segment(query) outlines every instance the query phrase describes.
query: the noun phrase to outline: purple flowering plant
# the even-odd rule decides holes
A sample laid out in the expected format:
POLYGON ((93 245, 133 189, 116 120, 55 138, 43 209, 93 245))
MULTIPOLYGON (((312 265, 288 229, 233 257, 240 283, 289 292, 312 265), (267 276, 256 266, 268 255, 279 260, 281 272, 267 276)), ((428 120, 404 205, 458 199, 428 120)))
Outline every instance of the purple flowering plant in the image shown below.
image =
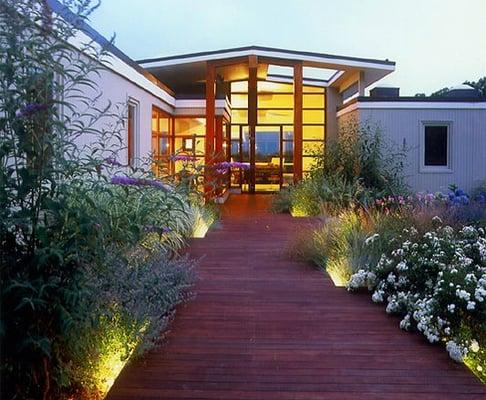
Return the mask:
POLYGON ((18 109, 15 114, 17 118, 31 118, 40 112, 45 111, 49 108, 49 105, 44 103, 29 103, 24 106, 18 109))
POLYGON ((115 167, 124 167, 125 165, 120 162, 114 157, 108 157, 104 159, 104 163, 107 165, 115 167))
POLYGON ((188 163, 197 161, 197 158, 194 156, 183 154, 175 154, 170 157, 171 161, 175 162, 180 161, 188 163))

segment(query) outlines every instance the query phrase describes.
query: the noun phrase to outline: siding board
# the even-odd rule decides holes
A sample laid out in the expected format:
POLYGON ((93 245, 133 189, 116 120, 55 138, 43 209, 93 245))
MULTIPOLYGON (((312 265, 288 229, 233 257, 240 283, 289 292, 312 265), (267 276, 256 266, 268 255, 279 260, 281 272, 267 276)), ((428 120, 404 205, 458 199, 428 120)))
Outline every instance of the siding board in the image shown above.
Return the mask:
POLYGON ((358 118, 363 123, 377 124, 383 131, 386 137, 398 146, 402 146, 405 141, 408 150, 405 172, 409 184, 414 191, 447 191, 449 184, 455 184, 468 191, 472 189, 482 181, 486 181, 486 110, 477 109, 359 109, 343 115, 339 118, 340 124, 351 117, 358 118), (448 122, 451 126, 451 172, 425 172, 420 170, 422 145, 421 144, 422 127, 424 122, 436 122, 448 122))

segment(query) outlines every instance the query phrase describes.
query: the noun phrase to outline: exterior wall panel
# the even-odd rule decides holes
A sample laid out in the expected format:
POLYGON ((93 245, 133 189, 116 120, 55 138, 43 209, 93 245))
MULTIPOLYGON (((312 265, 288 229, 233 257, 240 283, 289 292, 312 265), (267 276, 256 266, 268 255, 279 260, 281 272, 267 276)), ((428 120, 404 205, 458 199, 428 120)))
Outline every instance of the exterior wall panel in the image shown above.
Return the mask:
MULTIPOLYGON (((450 184, 456 184, 466 190, 470 190, 481 181, 486 180, 486 110, 473 109, 359 109, 360 122, 368 122, 378 124, 389 139, 399 146, 405 145, 409 150, 407 154, 407 163, 405 172, 411 188, 416 191, 446 191, 450 184), (451 136, 450 151, 452 172, 424 172, 421 168, 421 154, 423 147, 421 140, 424 122, 445 122, 451 125, 451 136)), ((343 115, 340 119, 357 111, 343 115)))
MULTIPOLYGON (((63 98, 73 105, 77 113, 83 113, 83 109, 96 116, 95 109, 104 110, 109 106, 106 111, 106 115, 98 120, 90 127, 99 131, 104 135, 102 140, 105 148, 109 151, 111 146, 119 147, 120 143, 116 138, 109 134, 115 130, 120 137, 125 148, 119 151, 116 157, 119 162, 127 165, 128 159, 128 134, 127 130, 128 102, 136 104, 137 113, 136 118, 136 141, 135 146, 136 152, 135 156, 137 165, 140 165, 142 160, 150 156, 152 152, 152 107, 155 106, 171 114, 174 114, 174 107, 125 76, 103 65, 98 65, 100 69, 86 76, 95 85, 91 87, 84 86, 82 95, 87 99, 92 99, 90 110, 80 99, 69 99, 70 96, 79 94, 66 91, 63 98), (124 124, 116 124, 119 120, 124 120, 124 124)), ((92 145, 101 139, 96 135, 86 132, 77 138, 77 145, 81 148, 92 145)), ((74 119, 89 124, 90 116, 86 115, 74 119)), ((140 74, 130 66, 124 63, 126 70, 133 74, 140 74)), ((153 85, 154 91, 162 89, 147 81, 146 85, 153 85)), ((71 118, 68 108, 64 108, 65 115, 71 118)), ((81 55, 88 60, 87 55, 81 55)), ((79 54, 78 49, 73 51, 79 54)), ((73 55, 73 60, 78 56, 73 55)), ((117 58, 118 63, 122 61, 117 58)))

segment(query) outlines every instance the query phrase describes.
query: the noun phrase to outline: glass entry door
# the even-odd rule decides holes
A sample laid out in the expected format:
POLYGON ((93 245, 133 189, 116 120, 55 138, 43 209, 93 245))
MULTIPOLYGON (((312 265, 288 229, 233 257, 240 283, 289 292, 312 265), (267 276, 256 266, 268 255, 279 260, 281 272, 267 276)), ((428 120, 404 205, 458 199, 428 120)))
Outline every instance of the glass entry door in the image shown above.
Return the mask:
POLYGON ((232 126, 231 160, 250 164, 250 169, 246 171, 233 171, 231 184, 233 188, 240 188, 242 192, 252 193, 257 192, 276 192, 293 181, 293 134, 291 126, 279 125, 260 125, 255 127, 255 137, 251 139, 248 125, 232 126))
POLYGON ((254 186, 256 192, 274 192, 280 190, 282 179, 281 135, 281 126, 257 126, 255 130, 255 140, 254 144, 255 156, 255 163, 252 169, 254 172, 254 186))

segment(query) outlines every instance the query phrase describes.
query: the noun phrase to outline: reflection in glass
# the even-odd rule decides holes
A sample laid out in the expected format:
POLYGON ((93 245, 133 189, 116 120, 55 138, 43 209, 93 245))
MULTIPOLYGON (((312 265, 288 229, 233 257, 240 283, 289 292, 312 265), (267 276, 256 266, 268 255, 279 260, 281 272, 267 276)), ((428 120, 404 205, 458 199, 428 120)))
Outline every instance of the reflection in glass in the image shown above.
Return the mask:
POLYGON ((261 191, 274 191, 280 188, 281 175, 280 164, 280 127, 257 127, 255 139, 255 178, 256 190, 261 191))

